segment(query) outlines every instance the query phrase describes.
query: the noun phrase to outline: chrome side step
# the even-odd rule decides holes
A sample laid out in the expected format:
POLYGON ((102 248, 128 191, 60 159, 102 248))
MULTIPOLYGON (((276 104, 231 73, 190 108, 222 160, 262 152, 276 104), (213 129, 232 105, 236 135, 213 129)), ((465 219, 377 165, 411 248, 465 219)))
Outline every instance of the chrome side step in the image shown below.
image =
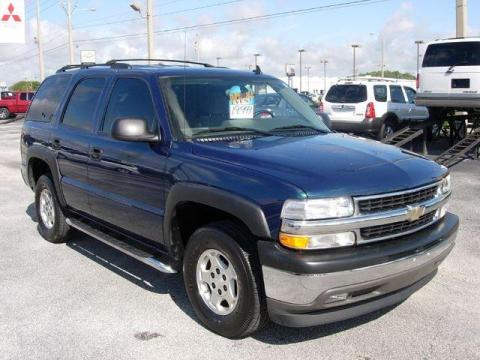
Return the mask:
POLYGON ((78 220, 67 218, 66 221, 68 225, 79 230, 112 247, 128 255, 145 264, 165 273, 177 273, 177 271, 167 264, 163 262, 152 254, 144 251, 99 230, 89 225, 78 220))

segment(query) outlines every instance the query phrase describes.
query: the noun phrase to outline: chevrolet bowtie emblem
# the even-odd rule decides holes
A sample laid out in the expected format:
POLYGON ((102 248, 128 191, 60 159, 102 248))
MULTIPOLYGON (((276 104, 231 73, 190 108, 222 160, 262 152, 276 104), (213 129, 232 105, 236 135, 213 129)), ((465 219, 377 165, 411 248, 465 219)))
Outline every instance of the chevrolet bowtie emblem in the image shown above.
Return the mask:
POLYGON ((416 221, 417 220, 422 216, 426 213, 425 212, 426 208, 423 206, 407 206, 407 220, 410 222, 416 221))

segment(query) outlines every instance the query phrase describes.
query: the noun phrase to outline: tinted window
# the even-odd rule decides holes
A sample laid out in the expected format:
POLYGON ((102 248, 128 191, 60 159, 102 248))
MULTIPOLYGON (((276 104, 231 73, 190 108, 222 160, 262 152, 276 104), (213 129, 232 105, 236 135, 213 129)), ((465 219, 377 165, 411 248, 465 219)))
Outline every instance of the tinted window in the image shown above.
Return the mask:
POLYGON ((86 130, 91 130, 93 126, 94 114, 98 102, 105 83, 104 78, 92 78, 83 80, 76 86, 68 104, 63 119, 63 124, 76 128, 86 130))
POLYGON ((390 93, 391 101, 394 103, 403 103, 407 102, 405 100, 401 86, 390 85, 390 93))
POLYGON ((4 99, 8 99, 15 98, 15 94, 11 92, 2 92, 1 94, 1 98, 4 99))
POLYGON ((153 132, 156 130, 155 112, 148 87, 142 80, 136 79, 118 79, 113 88, 102 128, 104 132, 110 133, 115 120, 123 118, 128 118, 143 119, 147 120, 149 130, 153 132))
POLYGON ((51 121, 56 110, 61 100, 67 89, 67 88, 71 75, 58 75, 47 78, 39 88, 26 116, 26 120, 41 121, 51 121))
POLYGON ((443 67, 455 65, 460 66, 469 66, 480 65, 480 42, 452 42, 454 43, 433 44, 429 45, 425 53, 422 67, 443 67))
POLYGON ((407 97, 408 101, 410 104, 414 104, 415 103, 416 91, 409 87, 404 87, 407 97))
POLYGON ((374 88, 374 96, 376 101, 382 102, 386 102, 387 100, 387 87, 384 85, 375 85, 374 88))
POLYGON ((28 93, 28 100, 32 100, 34 96, 34 93, 28 93))
POLYGON ((367 89, 365 85, 333 85, 329 90, 325 98, 327 102, 340 103, 354 103, 363 102, 367 100, 367 89))
POLYGON ((20 93, 20 100, 26 101, 27 99, 27 93, 20 93))

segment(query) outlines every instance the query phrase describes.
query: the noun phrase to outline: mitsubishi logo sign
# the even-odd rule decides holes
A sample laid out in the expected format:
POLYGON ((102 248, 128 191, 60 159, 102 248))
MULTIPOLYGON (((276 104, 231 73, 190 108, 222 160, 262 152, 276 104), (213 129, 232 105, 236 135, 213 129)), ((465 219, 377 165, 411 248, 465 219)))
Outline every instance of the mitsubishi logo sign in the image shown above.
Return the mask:
POLYGON ((0 43, 25 43, 25 4, 24 0, 0 0, 0 43))
POLYGON ((17 22, 21 22, 21 19, 19 15, 15 14, 14 13, 15 8, 13 4, 11 3, 10 3, 7 9, 8 10, 8 14, 4 14, 1 19, 1 21, 9 21, 9 20, 11 17, 13 21, 17 22))

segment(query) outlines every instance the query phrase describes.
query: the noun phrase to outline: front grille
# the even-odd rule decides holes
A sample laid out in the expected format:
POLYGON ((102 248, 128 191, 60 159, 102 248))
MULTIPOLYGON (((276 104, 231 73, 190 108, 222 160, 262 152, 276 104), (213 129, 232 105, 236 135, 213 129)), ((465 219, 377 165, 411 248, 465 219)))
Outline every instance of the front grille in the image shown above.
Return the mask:
POLYGON ((358 206, 360 213, 365 214, 373 213, 392 210, 407 207, 405 206, 421 203, 433 199, 437 192, 438 185, 411 192, 388 196, 382 196, 361 200, 358 201, 358 206))
POLYGON ((430 223, 434 221, 435 211, 433 211, 424 215, 417 220, 412 222, 408 221, 404 221, 387 224, 383 225, 379 225, 363 228, 360 231, 361 235, 364 240, 368 240, 386 237, 390 237, 410 231, 414 230, 430 223))

